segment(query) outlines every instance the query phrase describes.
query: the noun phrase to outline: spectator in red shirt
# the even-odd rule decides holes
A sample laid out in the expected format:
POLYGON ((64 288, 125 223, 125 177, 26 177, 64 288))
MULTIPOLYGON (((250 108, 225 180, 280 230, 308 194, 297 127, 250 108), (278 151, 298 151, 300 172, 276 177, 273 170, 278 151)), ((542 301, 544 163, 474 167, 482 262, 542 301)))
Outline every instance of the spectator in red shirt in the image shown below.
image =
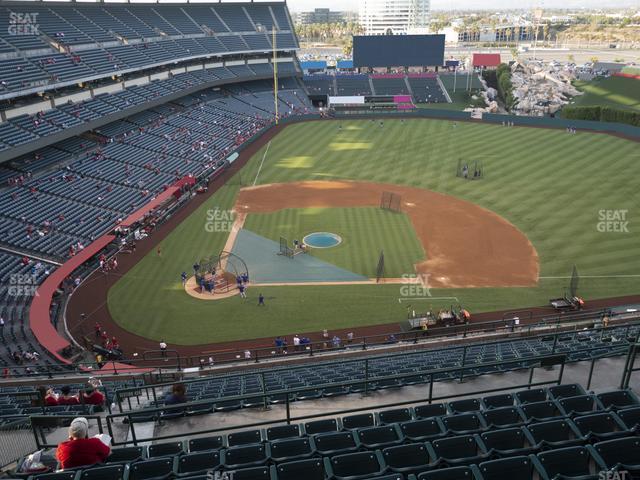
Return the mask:
POLYGON ((69 428, 69 440, 59 444, 56 453, 56 457, 59 462, 62 469, 72 468, 104 462, 110 454, 111 450, 109 446, 104 444, 99 438, 87 438, 88 434, 88 422, 86 418, 82 417, 78 417, 73 420, 69 428))
POLYGON ((85 404, 90 405, 102 406, 105 400, 104 394, 97 389, 97 388, 93 386, 89 386, 83 394, 84 402, 85 404))
POLYGON ((77 397, 70 394, 71 390, 69 386, 63 386, 61 389, 61 394, 58 398, 58 405, 76 405, 80 403, 77 397))

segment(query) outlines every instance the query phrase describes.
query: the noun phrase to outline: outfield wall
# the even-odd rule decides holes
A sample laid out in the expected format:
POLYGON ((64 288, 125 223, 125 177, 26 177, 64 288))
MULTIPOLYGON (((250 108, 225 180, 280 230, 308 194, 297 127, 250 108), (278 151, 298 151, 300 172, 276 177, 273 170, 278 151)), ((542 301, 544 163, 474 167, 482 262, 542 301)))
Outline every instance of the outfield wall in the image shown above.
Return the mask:
MULTIPOLYGON (((482 123, 502 124, 504 122, 512 122, 516 126, 525 126, 543 128, 565 129, 569 127, 596 132, 609 133, 623 136, 640 141, 640 128, 625 124, 618 123, 578 120, 569 120, 560 118, 540 117, 533 117, 484 113, 481 120, 472 118, 470 112, 450 110, 428 109, 418 109, 402 113, 402 117, 426 118, 471 121, 482 123)), ((336 113, 335 118, 379 118, 383 116, 397 116, 398 112, 394 111, 387 113, 380 111, 374 113, 336 113)))

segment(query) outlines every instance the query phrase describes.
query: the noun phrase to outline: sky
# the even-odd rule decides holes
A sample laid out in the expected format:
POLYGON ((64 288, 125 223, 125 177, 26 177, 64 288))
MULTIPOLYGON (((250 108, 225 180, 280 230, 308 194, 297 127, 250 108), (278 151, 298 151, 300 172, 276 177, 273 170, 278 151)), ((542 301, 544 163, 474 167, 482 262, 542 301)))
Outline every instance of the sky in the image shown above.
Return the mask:
MULTIPOLYGON (((636 7, 640 10, 640 0, 597 0, 519 0, 518 5, 521 9, 543 8, 597 8, 605 5, 609 8, 628 7, 636 7)), ((513 8, 514 4, 513 0, 475 0, 435 0, 431 0, 432 10, 449 10, 453 7, 459 10, 464 9, 489 9, 496 10, 513 8)), ((358 0, 286 0, 291 11, 306 11, 321 7, 336 10, 347 10, 358 11, 358 0)))

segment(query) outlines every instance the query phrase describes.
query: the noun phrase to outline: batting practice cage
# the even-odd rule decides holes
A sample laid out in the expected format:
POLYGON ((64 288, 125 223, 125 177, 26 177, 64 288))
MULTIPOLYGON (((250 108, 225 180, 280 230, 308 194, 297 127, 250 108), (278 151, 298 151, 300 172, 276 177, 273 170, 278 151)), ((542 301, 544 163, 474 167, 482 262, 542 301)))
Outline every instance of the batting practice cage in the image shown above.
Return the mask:
POLYGON ((281 255, 286 256, 290 258, 293 258, 294 254, 294 250, 290 247, 289 246, 288 241, 285 237, 280 237, 279 246, 279 250, 278 255, 281 255))
POLYGON ((401 195, 391 192, 383 192, 381 196, 380 208, 383 209, 392 211, 397 212, 401 212, 401 195))
POLYGON ((196 279, 198 286, 203 281, 207 282, 213 279, 214 285, 214 292, 225 293, 237 286, 236 278, 250 275, 246 263, 238 256, 230 252, 222 251, 220 254, 209 257, 202 258, 198 263, 199 267, 196 275, 196 279))
POLYGON ((484 174, 484 168, 482 160, 464 161, 459 159, 457 164, 456 171, 456 177, 465 179, 470 180, 479 179, 483 178, 484 174))

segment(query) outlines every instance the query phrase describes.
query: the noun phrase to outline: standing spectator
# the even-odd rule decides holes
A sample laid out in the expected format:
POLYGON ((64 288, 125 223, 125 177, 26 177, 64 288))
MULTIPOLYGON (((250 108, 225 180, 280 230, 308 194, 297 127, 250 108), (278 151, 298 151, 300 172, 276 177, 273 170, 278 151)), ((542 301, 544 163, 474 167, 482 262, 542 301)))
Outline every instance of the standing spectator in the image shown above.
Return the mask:
POLYGON ((300 350, 300 339, 298 335, 296 333, 293 338, 293 343, 295 352, 300 350))
POLYGON ((265 306, 264 297, 262 293, 260 293, 258 299, 258 305, 261 306, 265 306))
POLYGON ((187 277, 186 271, 185 273, 184 270, 181 274, 181 278, 183 287, 186 285, 187 277))
POLYGON ((5 322, 2 316, 0 314, 0 330, 3 330, 5 325, 5 322))
POLYGON ((350 345, 353 341, 354 337, 354 333, 352 332, 348 332, 347 335, 347 344, 349 344, 350 345))
POLYGON ((159 344, 159 346, 161 353, 162 358, 164 358, 164 361, 167 361, 167 354, 166 352, 167 348, 167 344, 163 341, 165 340, 161 340, 159 344))
POLYGON ((71 423, 69 430, 69 440, 59 444, 56 453, 56 457, 59 462, 62 469, 72 468, 104 462, 107 458, 111 451, 110 447, 99 438, 87 438, 88 434, 88 422, 86 418, 82 417, 77 417, 71 423))

